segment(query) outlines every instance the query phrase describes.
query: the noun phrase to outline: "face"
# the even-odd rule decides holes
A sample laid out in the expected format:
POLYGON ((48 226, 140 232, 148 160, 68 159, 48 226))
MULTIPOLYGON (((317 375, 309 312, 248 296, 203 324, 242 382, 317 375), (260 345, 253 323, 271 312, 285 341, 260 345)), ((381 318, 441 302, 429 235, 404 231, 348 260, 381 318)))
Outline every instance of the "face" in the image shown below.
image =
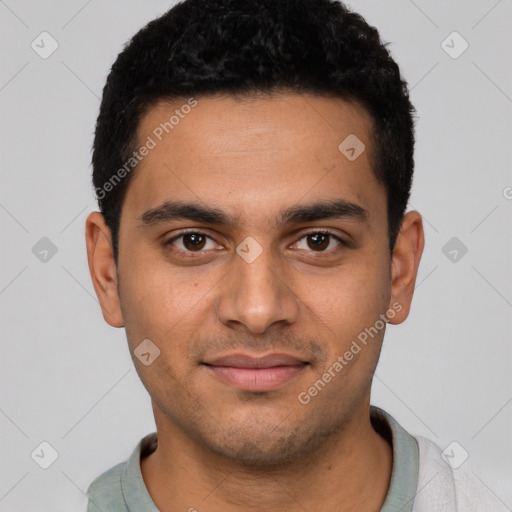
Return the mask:
POLYGON ((188 100, 157 104, 140 121, 137 146, 153 146, 138 164, 123 203, 119 236, 119 265, 116 273, 111 253, 109 233, 98 214, 91 214, 87 229, 89 260, 94 283, 107 321, 113 326, 124 326, 136 369, 152 400, 158 430, 177 432, 212 452, 252 464, 272 464, 292 460, 315 449, 333 434, 357 428, 357 421, 368 406, 371 381, 376 366, 386 325, 383 318, 397 324, 406 318, 423 243, 420 217, 411 212, 400 233, 393 258, 389 256, 386 193, 371 171, 371 118, 361 106, 340 99, 283 93, 269 98, 198 97, 193 108, 184 108, 188 100), (167 123, 177 109, 179 113, 170 129, 167 123))

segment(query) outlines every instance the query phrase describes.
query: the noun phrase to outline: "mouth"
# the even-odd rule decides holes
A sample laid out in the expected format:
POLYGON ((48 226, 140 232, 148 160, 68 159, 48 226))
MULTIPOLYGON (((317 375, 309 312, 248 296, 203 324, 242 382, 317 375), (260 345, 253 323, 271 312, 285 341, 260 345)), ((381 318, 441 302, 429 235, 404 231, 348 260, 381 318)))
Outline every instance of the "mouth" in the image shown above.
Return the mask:
POLYGON ((258 392, 274 390, 285 385, 303 372, 310 363, 288 354, 275 353, 260 357, 238 353, 213 359, 202 363, 207 371, 211 372, 213 376, 226 384, 244 391, 258 392))
POLYGON ((207 371, 211 372, 212 376, 229 385, 244 391, 271 391, 285 385, 304 371, 310 363, 288 354, 269 354, 263 357, 256 357, 246 354, 237 353, 213 359, 202 363, 207 371))

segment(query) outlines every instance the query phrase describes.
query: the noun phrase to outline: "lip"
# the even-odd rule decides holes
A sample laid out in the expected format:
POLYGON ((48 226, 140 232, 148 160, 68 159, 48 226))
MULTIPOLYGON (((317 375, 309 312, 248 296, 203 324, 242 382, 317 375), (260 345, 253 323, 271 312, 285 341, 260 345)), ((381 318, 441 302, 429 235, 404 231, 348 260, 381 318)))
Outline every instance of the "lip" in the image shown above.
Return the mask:
POLYGON ((309 363, 289 354, 275 353, 260 357, 238 353, 216 358, 203 363, 206 370, 225 383, 241 390, 254 392, 269 391, 279 388, 293 379, 307 367, 309 363))
POLYGON ((279 366, 293 366, 302 364, 307 362, 291 355, 283 353, 273 353, 262 356, 254 356, 249 354, 235 353, 223 356, 206 361, 205 364, 216 366, 227 366, 241 368, 269 368, 279 366))

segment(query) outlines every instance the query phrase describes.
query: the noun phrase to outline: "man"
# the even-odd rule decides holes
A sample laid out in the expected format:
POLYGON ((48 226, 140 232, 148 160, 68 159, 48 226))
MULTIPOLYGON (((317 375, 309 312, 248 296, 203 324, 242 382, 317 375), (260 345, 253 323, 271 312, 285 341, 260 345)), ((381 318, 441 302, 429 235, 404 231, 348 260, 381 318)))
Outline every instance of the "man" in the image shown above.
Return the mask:
POLYGON ((101 211, 87 218, 86 236, 90 273, 107 323, 124 328, 138 375, 151 396, 157 431, 141 439, 129 459, 99 476, 88 489, 89 511, 119 512, 232 511, 409 511, 502 510, 461 471, 452 471, 433 442, 408 434, 389 414, 370 405, 371 385, 387 324, 400 324, 408 317, 424 241, 421 215, 415 211, 406 212, 413 174, 413 112, 404 80, 375 28, 335 0, 186 0, 142 29, 116 59, 105 87, 94 140, 93 179, 101 211))

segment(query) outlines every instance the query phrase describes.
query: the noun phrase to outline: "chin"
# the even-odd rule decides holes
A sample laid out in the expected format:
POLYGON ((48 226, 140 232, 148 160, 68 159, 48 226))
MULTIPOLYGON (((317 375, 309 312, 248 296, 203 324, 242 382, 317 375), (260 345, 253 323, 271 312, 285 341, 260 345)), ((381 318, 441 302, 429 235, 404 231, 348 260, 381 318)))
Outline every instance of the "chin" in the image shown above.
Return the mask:
POLYGON ((308 431, 300 430, 298 426, 279 431, 279 426, 269 425, 264 431, 252 429, 241 429, 240 427, 226 430, 226 435, 212 443, 208 443, 208 448, 217 455, 230 460, 230 462, 254 470, 258 469, 262 470, 286 466, 307 459, 325 443, 333 431, 319 428, 308 431))
POLYGON ((234 444, 212 447, 217 454, 229 460, 233 463, 249 468, 254 469, 260 468, 265 469, 287 465, 295 461, 297 457, 297 452, 300 451, 300 447, 296 446, 294 441, 288 438, 278 440, 276 444, 266 442, 265 445, 248 441, 242 444, 232 445, 234 444))

